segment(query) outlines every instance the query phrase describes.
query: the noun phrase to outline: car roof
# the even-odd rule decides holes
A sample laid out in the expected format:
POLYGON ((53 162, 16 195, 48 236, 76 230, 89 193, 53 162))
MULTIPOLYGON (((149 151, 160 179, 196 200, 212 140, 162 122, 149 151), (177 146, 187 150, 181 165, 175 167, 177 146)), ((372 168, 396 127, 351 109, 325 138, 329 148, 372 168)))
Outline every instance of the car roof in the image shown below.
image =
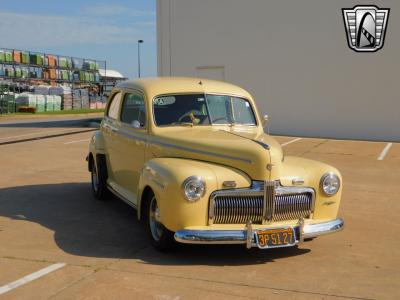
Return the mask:
POLYGON ((251 95, 244 89, 235 85, 225 82, 201 78, 185 77, 156 77, 152 78, 147 78, 125 81, 117 85, 117 88, 124 88, 141 90, 146 93, 149 98, 152 98, 158 95, 168 94, 193 93, 216 93, 236 95, 251 99, 251 95))

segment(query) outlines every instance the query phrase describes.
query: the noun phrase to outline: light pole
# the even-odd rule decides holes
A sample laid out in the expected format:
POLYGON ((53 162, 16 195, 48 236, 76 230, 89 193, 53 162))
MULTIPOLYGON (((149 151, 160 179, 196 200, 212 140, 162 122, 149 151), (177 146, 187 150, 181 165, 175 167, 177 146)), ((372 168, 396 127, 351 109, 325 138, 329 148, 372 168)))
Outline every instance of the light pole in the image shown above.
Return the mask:
POLYGON ((142 77, 141 76, 140 63, 140 44, 143 43, 143 40, 138 40, 138 78, 142 77))

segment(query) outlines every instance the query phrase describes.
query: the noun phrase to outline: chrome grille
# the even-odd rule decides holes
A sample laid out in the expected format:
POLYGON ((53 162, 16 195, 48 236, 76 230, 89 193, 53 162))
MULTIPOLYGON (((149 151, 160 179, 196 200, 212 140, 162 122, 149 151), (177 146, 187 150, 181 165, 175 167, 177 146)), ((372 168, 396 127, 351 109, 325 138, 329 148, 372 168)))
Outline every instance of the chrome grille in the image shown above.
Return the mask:
POLYGON ((232 196, 221 196, 223 195, 214 197, 214 224, 237 224, 246 223, 250 220, 254 223, 262 223, 263 207, 263 196, 240 196, 236 197, 232 196))
POLYGON ((303 187, 284 187, 280 186, 274 181, 266 181, 265 183, 259 182, 254 182, 251 188, 245 189, 222 190, 212 193, 210 200, 209 219, 209 224, 244 224, 250 221, 254 224, 270 223, 276 221, 296 220, 302 218, 309 218, 313 210, 314 200, 314 189, 303 187))
POLYGON ((275 211, 273 220, 276 221, 294 220, 302 218, 306 218, 310 216, 311 212, 312 198, 312 193, 298 193, 300 194, 277 195, 275 198, 275 211))

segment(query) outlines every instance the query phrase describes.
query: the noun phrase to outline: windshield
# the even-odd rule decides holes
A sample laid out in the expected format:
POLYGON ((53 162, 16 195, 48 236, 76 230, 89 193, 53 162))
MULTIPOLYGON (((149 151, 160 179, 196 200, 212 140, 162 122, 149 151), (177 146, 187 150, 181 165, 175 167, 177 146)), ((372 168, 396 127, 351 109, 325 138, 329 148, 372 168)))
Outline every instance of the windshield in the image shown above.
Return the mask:
POLYGON ((153 102, 154 119, 157 126, 186 125, 184 124, 192 125, 228 124, 231 125, 239 124, 244 125, 256 125, 255 115, 249 102, 245 99, 227 95, 195 94, 186 94, 184 95, 169 95, 156 97, 153 102))

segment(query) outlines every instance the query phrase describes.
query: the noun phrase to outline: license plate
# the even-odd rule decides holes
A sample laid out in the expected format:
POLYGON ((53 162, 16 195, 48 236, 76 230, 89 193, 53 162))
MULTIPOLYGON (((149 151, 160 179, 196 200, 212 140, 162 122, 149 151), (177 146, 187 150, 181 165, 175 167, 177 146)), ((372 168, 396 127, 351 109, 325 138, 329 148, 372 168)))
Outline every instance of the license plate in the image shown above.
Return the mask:
POLYGON ((292 246, 296 244, 295 236, 293 228, 280 228, 278 229, 272 229, 260 230, 256 231, 256 236, 257 244, 259 248, 270 248, 279 247, 292 246))

